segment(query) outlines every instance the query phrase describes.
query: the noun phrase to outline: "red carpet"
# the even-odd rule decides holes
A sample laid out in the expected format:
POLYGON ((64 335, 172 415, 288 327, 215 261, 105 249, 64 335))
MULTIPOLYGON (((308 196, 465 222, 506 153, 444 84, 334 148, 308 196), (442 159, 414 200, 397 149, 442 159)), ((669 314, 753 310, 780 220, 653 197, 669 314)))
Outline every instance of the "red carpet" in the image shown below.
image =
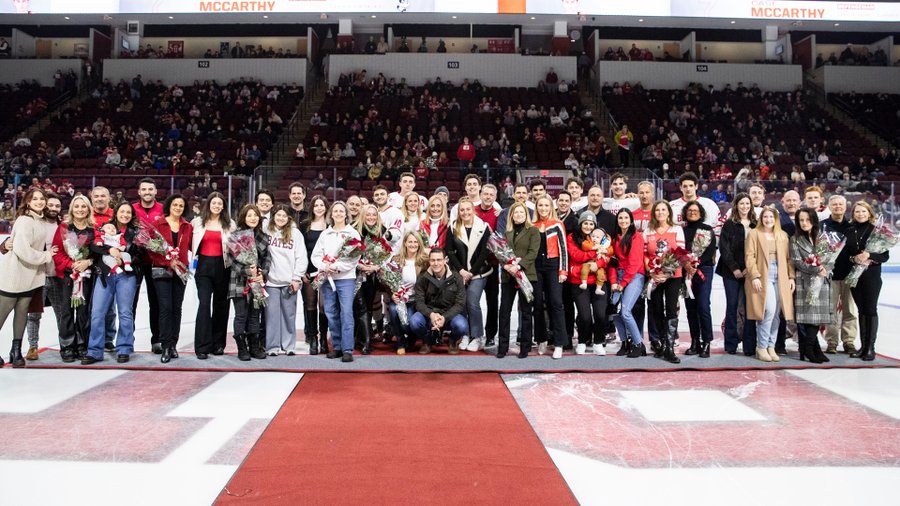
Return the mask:
POLYGON ((306 374, 217 500, 217 504, 395 504, 526 504, 559 505, 578 504, 498 374, 306 374))

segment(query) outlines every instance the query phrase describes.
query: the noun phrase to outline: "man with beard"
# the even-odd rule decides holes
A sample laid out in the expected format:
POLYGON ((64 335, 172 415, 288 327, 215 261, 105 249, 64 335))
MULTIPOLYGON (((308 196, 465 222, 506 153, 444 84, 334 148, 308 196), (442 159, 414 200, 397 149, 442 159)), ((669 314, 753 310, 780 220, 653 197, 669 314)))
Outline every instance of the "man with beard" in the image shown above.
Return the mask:
MULTIPOLYGON (((152 281, 152 266, 150 261, 142 261, 137 263, 138 267, 135 271, 136 279, 136 287, 133 308, 133 315, 137 316, 137 308, 140 296, 140 288, 143 281, 147 280, 146 286, 149 305, 149 312, 151 335, 151 345, 153 353, 162 354, 162 347, 159 335, 159 311, 158 300, 154 283, 152 281)), ((133 207, 138 218, 143 225, 151 225, 159 217, 163 215, 163 205, 156 200, 157 192, 155 181, 151 178, 144 178, 139 183, 138 191, 139 201, 134 203, 133 207)))

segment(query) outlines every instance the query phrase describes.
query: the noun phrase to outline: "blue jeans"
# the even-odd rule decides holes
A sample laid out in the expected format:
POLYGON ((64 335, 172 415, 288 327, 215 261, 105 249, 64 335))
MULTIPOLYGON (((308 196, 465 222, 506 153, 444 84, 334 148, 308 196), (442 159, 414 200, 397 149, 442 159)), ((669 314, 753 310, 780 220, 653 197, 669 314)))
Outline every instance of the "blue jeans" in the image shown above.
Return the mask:
POLYGON ((723 281, 726 298, 726 310, 723 326, 724 346, 727 353, 737 352, 738 344, 741 343, 744 354, 755 354, 756 337, 755 322, 744 318, 743 333, 739 335, 738 330, 738 312, 746 313, 746 302, 744 292, 745 280, 723 277, 723 281))
POLYGON ((774 348, 780 322, 778 316, 781 309, 780 293, 778 289, 778 275, 777 270, 778 266, 775 261, 770 261, 767 280, 763 280, 764 289, 766 290, 764 315, 762 320, 757 323, 757 348, 774 348))
POLYGON ((466 289, 466 304, 470 333, 470 337, 475 338, 481 338, 485 336, 484 324, 484 320, 481 308, 481 298, 488 278, 471 279, 466 289))
POLYGON ((624 343, 626 336, 630 337, 633 344, 638 345, 642 343, 642 333, 632 313, 632 309, 640 297, 644 286, 644 275, 638 272, 622 292, 621 307, 619 314, 613 316, 613 320, 620 338, 624 343))
POLYGON ((114 302, 118 316, 118 329, 116 341, 117 354, 129 354, 133 353, 134 333, 133 302, 137 286, 136 281, 136 276, 130 273, 121 273, 105 277, 106 287, 99 278, 95 282, 92 301, 91 324, 91 331, 88 343, 88 355, 98 360, 103 360, 107 315, 114 302))
POLYGON ((704 343, 710 343, 713 339, 713 334, 710 302, 714 268, 710 266, 701 266, 690 282, 695 299, 686 298, 685 302, 690 332, 692 340, 699 339, 704 343), (701 278, 701 272, 706 279, 701 278))
MULTIPOLYGON (((408 336, 412 334, 409 325, 402 325, 399 318, 397 310, 397 304, 391 301, 388 308, 389 314, 389 320, 391 324, 394 335, 398 337, 398 346, 404 349, 413 343, 409 342, 408 336)), ((406 303, 407 313, 410 322, 413 315, 416 313, 414 300, 406 303)))
MULTIPOLYGON (((418 339, 422 339, 425 344, 431 344, 429 337, 432 331, 432 327, 430 319, 425 317, 422 313, 416 312, 410 318, 410 329, 413 335, 418 339)), ((457 342, 468 333, 468 325, 465 315, 459 314, 452 318, 449 322, 445 322, 443 330, 449 329, 451 333, 451 342, 457 342)))
POLYGON ((321 289, 321 294, 324 299, 324 307, 331 336, 332 349, 352 353, 354 346, 354 326, 353 303, 356 279, 334 279, 335 289, 332 289, 330 283, 324 283, 321 289))

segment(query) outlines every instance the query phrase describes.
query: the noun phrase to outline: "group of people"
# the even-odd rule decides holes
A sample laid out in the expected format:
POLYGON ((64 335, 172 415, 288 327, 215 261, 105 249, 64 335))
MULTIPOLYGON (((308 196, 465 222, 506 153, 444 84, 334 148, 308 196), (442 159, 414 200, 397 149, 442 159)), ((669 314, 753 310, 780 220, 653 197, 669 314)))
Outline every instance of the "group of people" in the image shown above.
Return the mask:
POLYGON ((306 201, 306 188, 300 183, 291 184, 289 205, 276 204, 273 193, 264 189, 231 220, 222 194, 211 193, 196 219, 185 221, 186 198, 175 193, 160 204, 152 178, 140 181, 137 203, 121 202, 110 208, 108 190, 97 186, 89 196, 76 195, 63 216, 61 198, 36 187, 28 191, 19 207, 11 239, 3 244, 2 271, 18 275, 0 277, 0 326, 14 311, 11 362, 16 368, 37 357, 37 329, 45 295, 56 313, 61 360, 89 365, 104 359, 104 351, 114 352, 119 363, 128 362, 134 346, 134 317, 141 283, 146 283, 153 350, 164 364, 177 358, 184 294, 192 274, 199 299, 193 348, 198 359, 224 354, 230 309, 234 311, 233 334, 241 361, 296 354, 297 306, 302 301, 308 352, 351 363, 356 349, 368 355, 377 341, 390 344, 400 356, 412 350, 425 355, 446 343, 448 354, 488 349, 500 359, 510 353, 512 318, 518 320, 518 358, 526 358, 532 350, 561 359, 565 350, 604 355, 608 333, 619 335, 618 356, 645 357, 644 319, 653 355, 677 364, 678 314, 683 297, 692 341, 685 354, 709 358, 713 332, 710 296, 715 273, 723 278, 727 303, 724 327, 725 351, 778 362, 787 336, 797 336, 802 360, 827 361, 817 338, 823 325, 829 353, 842 349, 864 360, 873 360, 878 327, 877 304, 881 286, 880 266, 889 256, 866 251, 876 214, 863 200, 849 208, 843 196, 832 196, 825 206, 821 188, 807 187, 803 202, 796 192, 786 192, 780 209, 763 205, 765 191, 759 184, 736 196, 731 209, 721 221, 716 203, 697 195, 697 176, 686 172, 679 181, 682 197, 672 201, 656 200, 656 189, 649 181, 638 184, 636 194, 627 193, 627 177, 613 174, 608 198, 597 184, 589 188, 573 176, 553 200, 542 179, 516 184, 511 205, 504 210, 497 201, 497 188, 470 174, 464 180, 465 195, 451 206, 446 190, 427 198, 415 192, 415 175, 403 173, 396 192, 376 185, 370 203, 357 196, 331 203, 321 195, 306 201), (840 232, 847 242, 833 270, 807 262, 822 231, 840 232), (667 267, 661 259, 679 247, 693 250, 692 262, 667 267), (867 267, 853 288, 845 280, 854 264, 867 267), (27 329, 30 348, 23 358, 22 346, 27 329))

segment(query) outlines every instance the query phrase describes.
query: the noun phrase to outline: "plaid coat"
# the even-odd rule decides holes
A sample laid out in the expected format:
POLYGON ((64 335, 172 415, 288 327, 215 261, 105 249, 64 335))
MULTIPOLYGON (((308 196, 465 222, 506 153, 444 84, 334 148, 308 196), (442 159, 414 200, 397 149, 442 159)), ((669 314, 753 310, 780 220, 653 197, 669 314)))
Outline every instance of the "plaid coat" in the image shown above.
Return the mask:
MULTIPOLYGON (((228 292, 228 298, 248 298, 249 294, 244 295, 244 291, 247 285, 248 273, 248 266, 240 263, 233 257, 230 251, 227 253, 231 260, 230 273, 230 278, 228 292)), ((255 233, 257 252, 259 262, 258 266, 262 272, 264 277, 267 275, 270 261, 268 253, 268 237, 260 228, 255 233)))
POLYGON ((818 276, 818 268, 807 264, 803 261, 814 253, 814 245, 804 237, 795 234, 790 241, 791 260, 795 269, 795 281, 796 287, 794 295, 795 321, 799 324, 830 324, 834 309, 831 305, 831 290, 830 277, 825 279, 821 289, 816 296, 813 305, 806 302, 810 292, 813 279, 818 276))

